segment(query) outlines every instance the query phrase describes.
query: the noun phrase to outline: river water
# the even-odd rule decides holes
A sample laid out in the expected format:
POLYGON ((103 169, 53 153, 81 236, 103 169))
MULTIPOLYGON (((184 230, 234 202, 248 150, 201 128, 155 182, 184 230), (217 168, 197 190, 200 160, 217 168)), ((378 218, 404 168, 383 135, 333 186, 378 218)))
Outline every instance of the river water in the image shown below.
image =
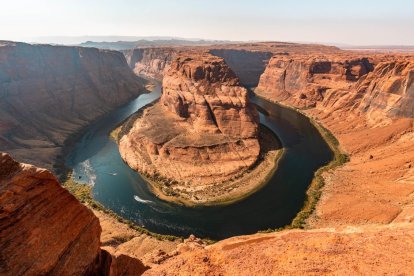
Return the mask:
POLYGON ((112 112, 89 127, 83 136, 79 139, 66 159, 67 165, 73 169, 75 181, 93 185, 93 196, 98 201, 121 216, 156 233, 186 236, 193 234, 199 237, 206 237, 214 239, 221 239, 237 235, 256 233, 260 230, 272 229, 288 225, 303 206, 307 189, 312 180, 315 171, 332 160, 333 154, 329 147, 307 117, 293 110, 277 105, 253 96, 252 101, 268 112, 260 115, 260 122, 276 133, 282 142, 285 152, 279 163, 278 169, 266 186, 243 201, 226 206, 212 207, 189 208, 160 200, 152 193, 141 176, 126 165, 121 158, 116 143, 109 137, 109 133, 121 122, 142 107, 160 97, 162 88, 158 84, 154 92, 140 96, 126 105, 112 112))

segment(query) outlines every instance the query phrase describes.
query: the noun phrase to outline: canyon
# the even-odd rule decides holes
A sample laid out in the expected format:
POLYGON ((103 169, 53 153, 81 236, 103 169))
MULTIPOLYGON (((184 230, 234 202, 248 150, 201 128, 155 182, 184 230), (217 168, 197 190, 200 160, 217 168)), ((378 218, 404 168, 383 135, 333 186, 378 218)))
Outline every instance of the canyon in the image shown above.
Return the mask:
POLYGON ((130 118, 119 141, 121 154, 131 167, 151 175, 181 181, 192 181, 192 175, 197 175, 200 184, 208 185, 212 175, 221 182, 250 167, 258 158, 260 150, 258 117, 243 85, 253 88, 257 96, 294 108, 331 132, 339 142, 340 149, 349 156, 349 162, 321 174, 324 182, 318 203, 302 229, 284 229, 271 233, 261 233, 230 238, 208 245, 194 237, 181 241, 160 240, 138 233, 98 210, 90 211, 60 186, 55 177, 46 170, 19 163, 4 153, 0 159, 0 243, 2 247, 0 273, 8 275, 67 274, 106 273, 113 275, 137 274, 152 275, 176 275, 329 274, 412 274, 414 214, 414 81, 414 56, 406 53, 382 53, 346 51, 330 46, 283 43, 258 43, 128 50, 123 53, 85 48, 37 45, 8 42, 0 42, 0 150, 8 152, 18 160, 56 171, 55 165, 63 145, 71 135, 100 116, 144 92, 145 81, 132 73, 131 69, 140 76, 162 80, 164 89, 161 99, 130 118), (242 156, 230 156, 235 152, 241 152, 242 156))
POLYGON ((62 150, 65 144, 84 127, 103 115, 145 92, 145 81, 133 74, 129 68, 124 56, 119 52, 89 48, 43 45, 33 45, 15 42, 0 41, 0 151, 7 151, 20 161, 47 168, 59 174, 63 172, 62 166, 57 166, 59 160, 63 154, 62 150))

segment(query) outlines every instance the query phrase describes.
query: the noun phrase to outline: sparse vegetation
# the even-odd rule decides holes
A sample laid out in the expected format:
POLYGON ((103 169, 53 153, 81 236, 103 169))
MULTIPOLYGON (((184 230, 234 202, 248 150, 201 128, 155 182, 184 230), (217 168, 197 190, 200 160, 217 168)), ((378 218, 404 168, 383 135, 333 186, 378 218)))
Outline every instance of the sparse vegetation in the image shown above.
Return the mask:
POLYGON ((159 240, 167 240, 172 241, 179 240, 183 240, 183 237, 181 237, 170 235, 163 235, 151 232, 143 227, 137 225, 131 221, 121 217, 111 210, 108 209, 92 198, 92 186, 75 182, 69 173, 66 180, 62 186, 68 190, 72 194, 82 203, 94 209, 109 215, 118 221, 118 222, 126 224, 130 228, 138 232, 155 238, 159 240))
POLYGON ((322 189, 325 185, 325 181, 322 175, 325 172, 336 168, 348 162, 349 162, 349 156, 341 151, 339 147, 339 143, 335 136, 327 129, 322 126, 314 120, 310 118, 310 122, 316 127, 331 149, 334 155, 333 159, 330 163, 323 167, 322 167, 315 172, 314 178, 307 192, 306 199, 304 206, 300 212, 297 215, 288 228, 304 228, 306 224, 308 218, 312 215, 316 208, 316 206, 322 194, 322 189))
MULTIPOLYGON (((328 164, 320 168, 315 172, 314 177, 307 191, 304 205, 302 209, 293 220, 290 225, 272 230, 268 229, 258 233, 263 233, 276 232, 285 229, 292 229, 297 228, 304 229, 308 219, 314 212, 318 202, 322 195, 322 189, 325 185, 325 181, 323 177, 323 173, 341 166, 350 160, 348 155, 340 150, 339 142, 331 132, 316 121, 308 116, 300 109, 289 106, 283 105, 285 107, 296 111, 307 117, 312 125, 317 129, 332 151, 334 156, 333 160, 328 164)), ((256 95, 258 97, 268 101, 270 100, 260 96, 256 95)), ((273 103, 281 105, 280 103, 275 102, 273 103)))
POLYGON ((120 126, 118 126, 118 127, 111 131, 110 134, 110 138, 114 140, 117 144, 120 137, 119 136, 119 135, 121 131, 122 127, 120 126))

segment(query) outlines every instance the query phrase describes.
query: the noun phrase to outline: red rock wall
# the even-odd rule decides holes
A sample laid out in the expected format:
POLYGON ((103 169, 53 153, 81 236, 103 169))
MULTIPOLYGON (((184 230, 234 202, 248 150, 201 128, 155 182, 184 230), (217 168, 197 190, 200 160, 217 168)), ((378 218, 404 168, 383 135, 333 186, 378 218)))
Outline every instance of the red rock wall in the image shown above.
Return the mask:
POLYGON ((368 75, 357 87, 357 93, 363 95, 362 101, 358 108, 361 111, 375 114, 379 112, 384 113, 391 117, 403 117, 414 118, 414 61, 406 60, 408 61, 398 60, 397 61, 385 62, 379 63, 373 72, 368 75))
POLYGON ((0 47, 0 150, 12 153, 18 160, 48 168, 53 169, 52 165, 61 153, 61 147, 70 135, 87 125, 100 116, 138 96, 143 90, 142 81, 137 78, 129 68, 124 57, 120 52, 94 49, 90 48, 26 44, 2 41, 0 47))
POLYGON ((61 187, 54 176, 46 170, 23 164, 19 164, 6 154, 0 152, 0 275, 85 275, 94 273, 99 270, 100 260, 100 237, 101 229, 98 218, 87 208, 79 203, 68 191, 61 187))
POLYGON ((149 78, 154 79, 160 80, 163 78, 163 74, 165 67, 169 65, 179 51, 178 49, 168 48, 139 48, 137 49, 127 50, 123 52, 131 69, 138 75, 149 78))
POLYGON ((323 100, 327 91, 334 90, 348 89, 358 80, 369 72, 373 70, 373 66, 369 60, 365 58, 339 57, 335 56, 327 57, 276 55, 270 61, 265 71, 261 77, 256 92, 261 95, 276 101, 280 101, 288 103, 298 107, 315 107, 317 103, 323 100))
POLYGON ((215 133, 219 132, 227 136, 239 138, 256 138, 258 130, 258 116, 254 107, 249 103, 246 89, 240 85, 239 80, 222 59, 208 54, 201 54, 195 57, 189 56, 183 56, 176 59, 165 73, 163 84, 163 94, 161 98, 161 103, 171 111, 184 118, 189 118, 195 126, 199 126, 209 132, 215 133))

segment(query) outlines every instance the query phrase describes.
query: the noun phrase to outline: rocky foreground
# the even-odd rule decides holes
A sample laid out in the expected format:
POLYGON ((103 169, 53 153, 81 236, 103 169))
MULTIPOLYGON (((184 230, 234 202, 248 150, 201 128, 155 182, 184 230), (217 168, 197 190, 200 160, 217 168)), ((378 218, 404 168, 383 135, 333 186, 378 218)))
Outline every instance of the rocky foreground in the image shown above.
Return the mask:
POLYGON ((385 226, 381 225, 373 225, 357 227, 333 228, 325 228, 306 231, 300 230, 289 230, 276 233, 234 237, 203 248, 197 248, 169 259, 160 266, 147 271, 144 275, 389 275, 411 275, 414 271, 413 261, 414 257, 414 228, 412 223, 400 223, 385 226))
POLYGON ((84 206, 72 195, 59 184, 54 176, 49 171, 14 161, 8 154, 0 153, 0 160, 0 262, 0 275, 122 275, 126 273, 141 274, 146 268, 140 261, 123 255, 111 255, 100 248, 101 244, 100 240, 101 228, 98 218, 88 208, 84 206))

